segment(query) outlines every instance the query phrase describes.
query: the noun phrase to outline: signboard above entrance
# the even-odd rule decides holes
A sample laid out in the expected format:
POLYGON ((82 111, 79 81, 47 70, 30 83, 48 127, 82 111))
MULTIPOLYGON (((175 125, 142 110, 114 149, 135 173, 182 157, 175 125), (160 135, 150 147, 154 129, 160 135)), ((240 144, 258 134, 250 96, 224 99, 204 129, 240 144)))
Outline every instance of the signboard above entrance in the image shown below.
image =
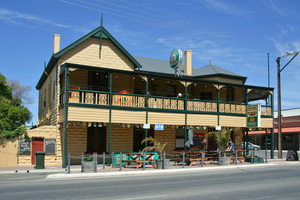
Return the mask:
POLYGON ((247 108, 247 127, 249 128, 253 128, 260 127, 261 125, 261 105, 259 104, 255 105, 248 105, 247 108))

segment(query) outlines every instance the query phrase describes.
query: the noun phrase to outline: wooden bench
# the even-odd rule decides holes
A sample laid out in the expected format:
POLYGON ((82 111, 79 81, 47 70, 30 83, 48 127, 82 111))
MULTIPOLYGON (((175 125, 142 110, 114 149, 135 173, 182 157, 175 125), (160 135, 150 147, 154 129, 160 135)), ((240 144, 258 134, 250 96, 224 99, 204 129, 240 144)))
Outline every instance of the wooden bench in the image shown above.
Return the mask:
MULTIPOLYGON (((128 167, 129 165, 133 163, 137 163, 138 165, 137 164, 136 169, 140 168, 143 164, 144 161, 142 160, 122 160, 122 163, 128 163, 126 164, 125 164, 124 168, 128 167)), ((145 164, 148 163, 154 167, 154 168, 158 168, 157 167, 154 163, 157 161, 153 160, 145 160, 145 164)))
MULTIPOLYGON (((190 163, 187 165, 192 166, 196 161, 200 161, 200 163, 202 159, 200 158, 185 158, 185 162, 190 163)), ((182 159, 184 158, 170 158, 170 161, 174 161, 176 164, 177 165, 184 160, 182 159)), ((207 164, 204 160, 208 160, 205 158, 203 158, 203 163, 203 164, 207 165, 207 164)))
MULTIPOLYGON (((209 163, 212 164, 217 160, 219 160, 219 159, 218 155, 217 157, 207 157, 206 156, 207 160, 213 160, 209 163)), ((237 159, 240 163, 243 163, 244 161, 240 159, 245 159, 245 156, 239 155, 241 156, 237 156, 237 159)), ((229 158, 231 158, 230 164, 231 163, 233 163, 236 158, 235 156, 233 156, 229 158)))

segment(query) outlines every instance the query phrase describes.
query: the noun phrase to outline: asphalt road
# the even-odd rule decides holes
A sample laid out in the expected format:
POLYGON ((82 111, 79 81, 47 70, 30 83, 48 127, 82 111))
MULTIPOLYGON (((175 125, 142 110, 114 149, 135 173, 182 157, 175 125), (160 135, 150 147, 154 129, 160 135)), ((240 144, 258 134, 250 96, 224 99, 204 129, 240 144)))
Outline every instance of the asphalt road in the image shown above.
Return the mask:
POLYGON ((189 173, 129 176, 111 177, 104 177, 81 179, 53 180, 45 179, 46 174, 36 174, 0 175, 0 200, 10 199, 18 200, 35 199, 109 199, 115 200, 152 199, 198 199, 213 200, 220 199, 224 200, 229 199, 273 199, 299 199, 300 193, 299 187, 300 183, 300 164, 293 165, 271 166, 265 167, 247 168, 207 171, 201 171, 189 173))

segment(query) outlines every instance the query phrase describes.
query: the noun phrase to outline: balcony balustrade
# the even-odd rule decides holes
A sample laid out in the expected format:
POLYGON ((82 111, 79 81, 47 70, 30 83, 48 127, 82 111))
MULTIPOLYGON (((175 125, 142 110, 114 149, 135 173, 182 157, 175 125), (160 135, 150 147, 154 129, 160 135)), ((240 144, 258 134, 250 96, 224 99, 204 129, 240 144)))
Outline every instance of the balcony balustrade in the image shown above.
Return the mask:
MULTIPOLYGON (((219 102, 219 109, 218 108, 218 101, 208 101, 187 99, 187 109, 188 111, 217 113, 218 109, 220 114, 221 113, 246 114, 246 105, 239 103, 231 103, 219 102)), ((109 93, 95 92, 88 91, 71 90, 69 93, 69 103, 87 104, 102 105, 109 105, 109 93)), ((148 96, 148 108, 151 109, 177 110, 185 110, 185 100, 181 98, 167 97, 160 97, 148 96)), ((112 106, 130 107, 135 108, 146 108, 146 96, 137 95, 129 94, 114 93, 112 96, 112 106)), ((272 110, 270 106, 262 106, 262 115, 272 116, 272 110)))

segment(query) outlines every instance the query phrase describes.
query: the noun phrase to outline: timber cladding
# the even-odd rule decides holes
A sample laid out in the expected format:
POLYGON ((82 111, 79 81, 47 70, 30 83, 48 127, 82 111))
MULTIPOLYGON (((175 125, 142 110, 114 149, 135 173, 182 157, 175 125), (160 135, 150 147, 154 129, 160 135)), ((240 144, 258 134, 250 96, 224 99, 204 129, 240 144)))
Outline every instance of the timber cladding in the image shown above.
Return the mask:
POLYGON ((234 116, 222 116, 224 115, 220 116, 220 121, 219 125, 225 127, 246 127, 246 117, 234 116))
POLYGON ((70 106, 68 110, 68 121, 74 121, 93 122, 109 122, 109 110, 107 109, 92 108, 80 107, 74 107, 70 106))
POLYGON ((109 68, 125 70, 132 71, 134 70, 134 64, 130 61, 128 57, 122 53, 118 47, 113 44, 110 40, 106 39, 102 39, 102 48, 101 53, 99 52, 100 48, 99 44, 100 42, 99 38, 92 37, 81 43, 75 47, 70 50, 60 57, 60 63, 74 63, 83 65, 96 66, 105 68, 109 68))
POLYGON ((264 128, 273 128, 273 118, 262 118, 261 121, 261 127, 264 128))
MULTIPOLYGON (((188 125, 192 125, 209 126, 215 126, 217 125, 217 121, 218 119, 217 115, 198 114, 187 114, 187 123, 188 125)), ((184 125, 184 120, 182 124, 184 125)))
POLYGON ((146 112, 144 111, 132 111, 116 110, 112 110, 112 123, 129 123, 144 124, 146 121, 146 112))
POLYGON ((153 112, 149 112, 148 115, 148 124, 157 124, 174 125, 183 125, 185 122, 185 114, 177 113, 163 113, 153 112))

